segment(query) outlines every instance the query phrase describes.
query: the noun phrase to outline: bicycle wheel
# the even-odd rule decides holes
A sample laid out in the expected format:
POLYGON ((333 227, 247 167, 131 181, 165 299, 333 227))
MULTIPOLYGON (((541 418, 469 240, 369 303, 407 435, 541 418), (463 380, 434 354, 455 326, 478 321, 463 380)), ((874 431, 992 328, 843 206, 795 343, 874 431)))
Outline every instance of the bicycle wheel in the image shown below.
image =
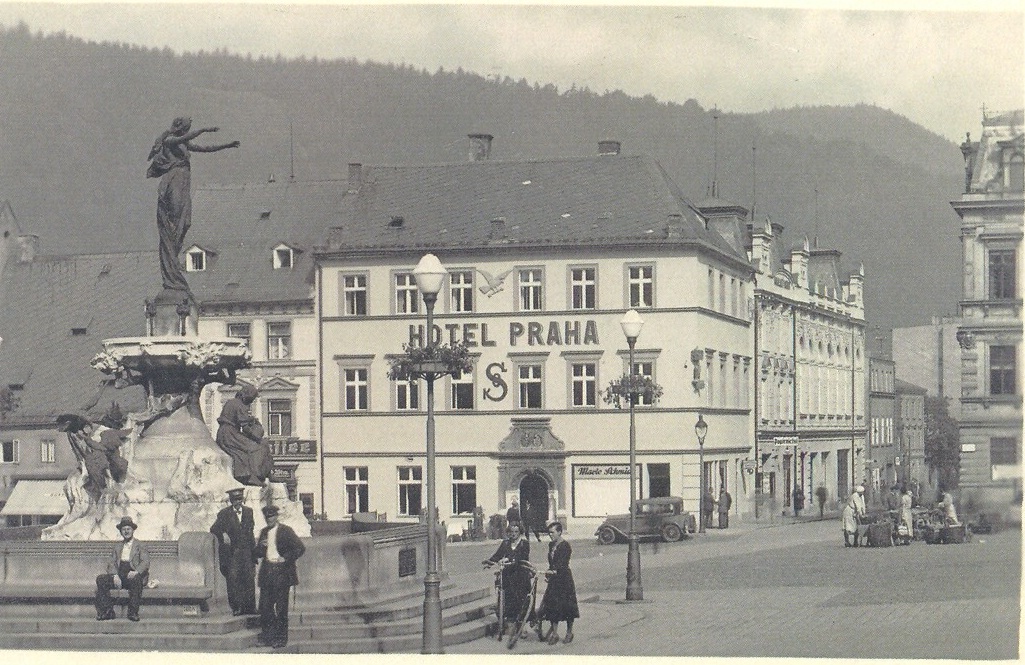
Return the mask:
POLYGON ((518 641, 526 623, 528 618, 531 614, 534 607, 534 602, 536 597, 537 579, 536 574, 532 580, 528 596, 514 624, 514 629, 507 645, 509 649, 513 649, 518 641))

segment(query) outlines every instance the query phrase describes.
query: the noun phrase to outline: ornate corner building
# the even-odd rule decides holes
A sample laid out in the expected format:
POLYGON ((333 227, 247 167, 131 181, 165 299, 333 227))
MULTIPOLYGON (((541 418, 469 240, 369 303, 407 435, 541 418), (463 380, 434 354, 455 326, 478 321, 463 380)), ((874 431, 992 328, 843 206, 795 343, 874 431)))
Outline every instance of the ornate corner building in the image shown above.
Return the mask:
POLYGON ((1025 215, 1025 140, 1022 109, 984 117, 981 139, 974 143, 968 136, 961 148, 965 158, 965 193, 951 204, 961 219, 961 238, 963 253, 963 290, 959 308, 962 321, 956 335, 962 350, 961 365, 962 378, 960 434, 961 451, 960 484, 966 492, 978 487, 988 500, 1010 499, 1021 496, 1022 404, 1021 378, 1022 298, 1018 270, 1025 215))

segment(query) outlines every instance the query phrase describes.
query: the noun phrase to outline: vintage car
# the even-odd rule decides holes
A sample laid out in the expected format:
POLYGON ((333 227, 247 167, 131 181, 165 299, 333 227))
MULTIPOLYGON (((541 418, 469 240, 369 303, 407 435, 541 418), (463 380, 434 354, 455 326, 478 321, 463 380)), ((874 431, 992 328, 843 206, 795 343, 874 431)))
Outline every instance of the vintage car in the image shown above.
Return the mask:
MULTIPOLYGON (((696 518, 682 509, 683 499, 678 497, 661 497, 635 500, 636 517, 635 526, 636 532, 641 539, 656 537, 668 542, 677 542, 690 533, 696 532, 696 518)), ((627 540, 629 532, 630 513, 608 516, 596 532, 599 543, 606 545, 627 540)))

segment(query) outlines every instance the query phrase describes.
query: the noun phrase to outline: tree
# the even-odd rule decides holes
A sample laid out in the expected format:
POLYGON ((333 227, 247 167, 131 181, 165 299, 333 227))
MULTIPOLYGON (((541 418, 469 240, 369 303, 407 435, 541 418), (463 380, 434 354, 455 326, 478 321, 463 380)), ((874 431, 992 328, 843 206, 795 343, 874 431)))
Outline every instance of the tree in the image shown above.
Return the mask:
POLYGON ((949 415, 947 398, 926 396, 925 405, 925 459, 930 471, 930 478, 936 477, 937 486, 940 491, 949 491, 957 488, 959 479, 960 447, 958 425, 957 421, 949 415))

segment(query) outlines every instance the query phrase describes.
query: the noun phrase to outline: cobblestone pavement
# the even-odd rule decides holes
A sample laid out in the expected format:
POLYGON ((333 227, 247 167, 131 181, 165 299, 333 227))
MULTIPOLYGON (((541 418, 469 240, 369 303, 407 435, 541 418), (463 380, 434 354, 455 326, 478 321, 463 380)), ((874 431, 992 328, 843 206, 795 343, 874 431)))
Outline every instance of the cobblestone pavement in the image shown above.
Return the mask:
MULTIPOLYGON (((844 549, 837 520, 762 528, 749 526, 697 535, 684 543, 642 545, 643 604, 619 604, 625 593, 626 545, 600 547, 587 540, 574 541, 573 568, 582 604, 573 644, 549 646, 532 637, 519 642, 515 653, 532 654, 665 656, 985 659, 1017 659, 1019 651, 1021 568, 1021 532, 1015 529, 978 537, 964 545, 928 545, 918 542, 906 547, 844 549)), ((485 639, 445 649, 449 654, 508 654, 505 643, 485 639)), ((448 565, 474 556, 477 563, 495 547, 492 543, 472 549, 449 548, 448 565)), ((533 562, 543 563, 547 546, 534 542, 533 562)), ((491 579, 489 572, 461 575, 467 582, 491 579)))

